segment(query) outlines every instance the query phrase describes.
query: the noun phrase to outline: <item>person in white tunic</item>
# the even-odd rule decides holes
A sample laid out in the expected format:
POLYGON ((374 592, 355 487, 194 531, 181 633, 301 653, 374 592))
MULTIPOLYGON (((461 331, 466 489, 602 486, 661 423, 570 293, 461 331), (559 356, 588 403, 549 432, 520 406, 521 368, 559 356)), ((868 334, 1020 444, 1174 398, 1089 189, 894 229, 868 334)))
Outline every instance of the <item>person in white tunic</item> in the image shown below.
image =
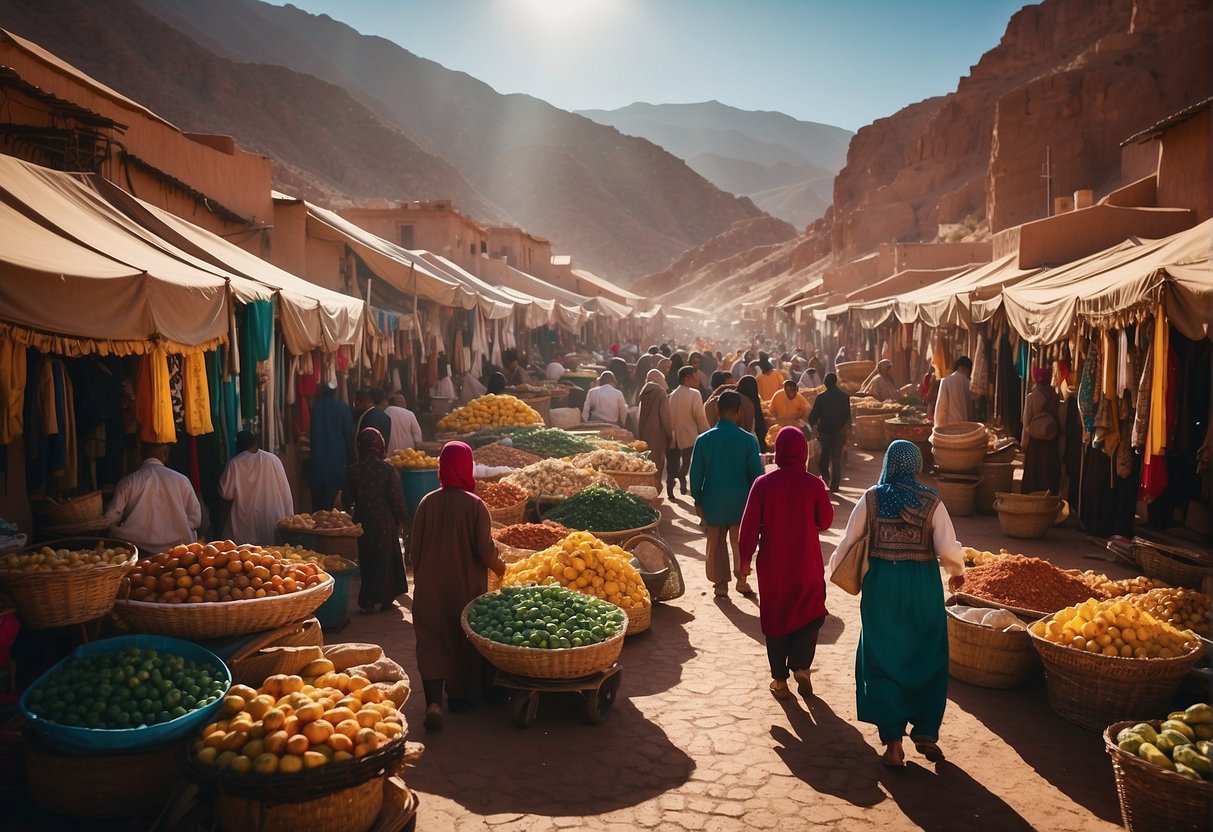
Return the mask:
POLYGON ((582 412, 583 420, 589 422, 605 422, 622 426, 626 424, 627 416, 627 404, 623 393, 618 389, 615 375, 610 371, 605 371, 599 375, 597 386, 587 392, 582 412))
POLYGON ((939 427, 958 422, 972 421, 972 409, 970 380, 973 364, 968 356, 961 356, 954 362, 954 371, 940 381, 934 416, 934 426, 939 427))
POLYGON ((398 394, 392 397, 390 405, 384 409, 391 421, 390 439, 387 446, 388 455, 397 450, 409 449, 414 448, 423 440, 422 430, 414 413, 406 408, 403 395, 398 394))
POLYGON ((144 443, 142 447, 143 461, 139 468, 119 481, 105 515, 110 523, 110 532, 113 537, 132 543, 149 556, 169 549, 176 545, 193 542, 197 539, 196 530, 201 524, 201 505, 187 476, 164 466, 169 454, 169 445, 161 443, 144 443))
POLYGON ((247 430, 237 434, 237 446, 239 453, 230 460, 219 482, 219 496, 230 502, 223 527, 225 537, 237 543, 271 545, 275 543, 277 521, 294 513, 291 491, 283 465, 276 455, 258 448, 256 436, 247 430))

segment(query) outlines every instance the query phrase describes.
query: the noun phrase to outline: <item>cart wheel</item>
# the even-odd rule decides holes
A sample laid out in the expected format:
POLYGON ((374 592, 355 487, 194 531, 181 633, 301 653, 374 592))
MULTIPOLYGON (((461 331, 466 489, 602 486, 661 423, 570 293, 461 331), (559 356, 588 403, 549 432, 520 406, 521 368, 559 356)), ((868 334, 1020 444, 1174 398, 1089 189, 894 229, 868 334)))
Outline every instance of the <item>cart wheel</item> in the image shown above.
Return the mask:
POLYGON ((538 704, 538 693, 534 691, 525 692, 519 691, 510 698, 510 712, 515 725, 520 728, 525 728, 532 724, 537 716, 538 704))
POLYGON ((621 680, 621 673, 616 673, 603 682, 597 690, 587 691, 583 694, 585 705, 585 713, 589 722, 596 725, 605 722, 615 703, 621 680))

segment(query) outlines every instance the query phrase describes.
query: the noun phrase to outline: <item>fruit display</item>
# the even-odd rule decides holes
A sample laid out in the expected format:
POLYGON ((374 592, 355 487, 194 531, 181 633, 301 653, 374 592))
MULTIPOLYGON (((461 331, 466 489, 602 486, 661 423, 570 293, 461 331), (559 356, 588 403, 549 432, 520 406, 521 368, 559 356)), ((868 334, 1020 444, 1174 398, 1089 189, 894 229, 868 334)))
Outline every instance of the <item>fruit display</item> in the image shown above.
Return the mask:
POLYGON ((510 438, 513 447, 545 457, 565 457, 594 450, 595 446, 590 442, 558 428, 550 428, 520 432, 510 438))
POLYGON ((986 550, 979 550, 972 547, 962 547, 965 562, 966 566, 981 566, 993 562, 999 558, 1010 554, 1007 550, 1002 549, 997 553, 986 550))
POLYGON ((474 431, 487 427, 504 426, 521 426, 542 424, 542 419, 539 413, 517 397, 490 393, 476 398, 461 407, 456 408, 441 418, 437 423, 438 430, 463 432, 474 431))
POLYGON ((637 473, 656 474, 656 464, 640 454, 605 449, 601 449, 577 455, 570 460, 574 465, 591 468, 602 471, 620 471, 637 473))
POLYGON ((871 396, 859 396, 851 398, 851 405, 852 411, 860 410, 869 411, 883 411, 887 412, 891 415, 899 413, 907 407, 898 400, 881 400, 871 396))
POLYGON ((473 452, 474 463, 488 467, 496 467, 516 469, 541 461, 543 457, 506 445, 496 442, 476 448, 473 452))
POLYGON ((176 546, 171 550, 138 561, 123 580, 123 589, 133 601, 174 604, 213 603, 286 595, 314 587, 328 580, 328 574, 314 561, 285 559, 252 544, 236 545, 229 540, 176 546))
POLYGON ((585 487, 596 484, 614 484, 608 476, 594 470, 575 466, 562 460, 554 459, 546 459, 540 462, 530 465, 504 477, 501 481, 511 483, 524 489, 532 496, 547 496, 568 497, 585 487))
POLYGON ((980 566, 976 566, 966 571, 964 589, 966 594, 1003 606, 1032 611, 1053 612, 1068 606, 1079 604, 1093 596, 1101 599, 1103 595, 1081 580, 1059 569, 1045 560, 1018 555, 1005 555, 980 566))
POLYGON ((491 533, 495 540, 505 545, 520 549, 537 550, 545 549, 565 539, 573 531, 559 524, 546 520, 541 523, 518 523, 495 529, 491 533))
POLYGON ((301 675, 274 675, 256 689, 243 685, 232 686, 222 704, 218 720, 206 726, 194 746, 195 759, 203 765, 240 772, 293 774, 331 764, 336 765, 370 754, 406 733, 405 721, 394 703, 365 676, 335 672, 332 660, 320 658, 304 668, 301 675))
POLYGON ((123 564, 130 559, 134 553, 133 549, 120 546, 103 547, 99 546, 93 549, 54 549, 46 546, 36 550, 10 554, 0 557, 0 571, 11 572, 59 572, 98 566, 123 564))
POLYGON ((58 724, 94 729, 130 729, 165 723, 210 704, 223 696, 228 684, 222 668, 156 649, 127 646, 116 650, 72 658, 28 692, 25 702, 30 712, 39 717, 58 724))
POLYGON ((557 584, 584 594, 591 595, 626 609, 651 606, 651 599, 638 570, 630 563, 632 555, 618 546, 606 544, 588 532, 574 532, 557 544, 508 566, 502 581, 503 587, 551 584, 557 584))
POLYGON ((397 449, 387 459, 396 469, 427 469, 438 468, 439 460, 419 450, 410 448, 411 449, 397 449))
POLYGON ((1213 750, 1213 707, 1206 703, 1197 703, 1182 711, 1171 712, 1157 729, 1152 724, 1144 722, 1122 729, 1116 736, 1117 747, 1154 765, 1196 781, 1208 781, 1213 779, 1213 766, 1210 761, 1213 750))
POLYGON ((468 627, 483 637, 502 644, 539 649, 575 648, 599 643, 619 634, 624 627, 624 619, 617 606, 559 586, 511 586, 477 598, 467 610, 468 627))
POLYGON ((1046 621, 1037 621, 1030 628, 1034 634, 1054 643, 1105 655, 1126 658, 1171 658, 1188 654, 1200 642, 1191 630, 1181 630, 1147 612, 1140 610, 1129 601, 1122 598, 1099 601, 1092 599, 1059 611, 1046 621))
POLYGON ((1094 589, 1098 590, 1108 597, 1135 594, 1142 594, 1157 588, 1164 588, 1170 586, 1159 579, 1144 576, 1137 576, 1125 579, 1113 580, 1103 573, 1097 573, 1092 570, 1073 573, 1094 589))
POLYGON ((285 545, 262 548, 264 552, 272 554, 285 561, 310 562, 317 564, 326 572, 330 574, 348 571, 358 567, 350 561, 340 556, 313 551, 301 546, 285 545))
POLYGON ((592 485, 578 491, 552 510, 547 518, 577 530, 608 532, 639 528, 651 524, 658 519, 659 513, 638 497, 618 488, 601 485, 592 485))
POLYGON ((526 489, 512 483, 501 481, 503 482, 477 482, 475 488, 476 493, 490 510, 498 510, 512 507, 528 499, 529 494, 526 489))
POLYGON ((282 519, 278 522, 279 527, 292 530, 326 530, 331 531, 349 529, 360 529, 360 525, 355 523, 352 518, 347 512, 339 510, 322 510, 310 514, 304 513, 293 515, 282 519))
POLYGON ((648 444, 643 440, 634 440, 625 442, 599 437, 590 436, 586 437, 586 441, 597 448, 628 453, 644 453, 648 451, 648 444))
POLYGON ((1136 607, 1182 630, 1187 629, 1206 637, 1213 635, 1213 630, 1210 626, 1210 600, 1208 595, 1200 591, 1180 588, 1158 588, 1139 594, 1130 595, 1126 599, 1136 607))

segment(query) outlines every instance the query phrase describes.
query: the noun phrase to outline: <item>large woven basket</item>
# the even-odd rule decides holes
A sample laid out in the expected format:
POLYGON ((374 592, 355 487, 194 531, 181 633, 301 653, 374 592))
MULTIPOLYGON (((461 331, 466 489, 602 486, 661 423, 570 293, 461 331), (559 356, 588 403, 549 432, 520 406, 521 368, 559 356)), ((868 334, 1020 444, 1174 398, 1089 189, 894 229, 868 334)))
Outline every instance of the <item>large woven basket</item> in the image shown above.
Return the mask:
POLYGON ((47 546, 53 549, 83 549, 121 547, 131 550, 131 555, 126 561, 116 564, 104 564, 63 571, 41 572, 0 571, 0 590, 13 601, 23 626, 32 629, 44 629, 72 625, 92 620, 107 614, 114 605, 123 578, 138 559, 138 547, 124 541, 92 537, 61 539, 25 548, 24 552, 35 551, 47 546))
POLYGON ((653 602, 667 601, 679 597, 685 593, 685 586, 680 567, 671 547, 661 538, 651 534, 640 534, 629 538, 621 544, 621 548, 634 553, 636 547, 643 543, 653 545, 662 551, 669 574, 663 586, 655 593, 651 593, 653 602))
POLYGON ((323 657, 320 648, 323 644, 323 632, 318 620, 312 616, 263 633, 251 639, 226 661, 232 674, 234 683, 258 687, 270 676, 281 673, 288 675, 296 674, 311 661, 323 657))
POLYGON ((660 512, 657 512, 658 516, 653 522, 644 526, 631 529, 612 531, 591 531, 591 533, 604 542, 610 544, 619 544, 637 535, 655 532, 661 521, 661 517, 660 512))
POLYGON ((601 471, 612 478, 617 484, 620 489, 626 490, 632 486, 644 486, 655 487, 659 484, 656 471, 648 472, 638 472, 607 470, 601 471))
POLYGON ((988 450, 988 430, 984 423, 976 422, 958 422, 946 425, 934 427, 930 438, 932 445, 936 448, 942 448, 947 447, 956 449, 977 446, 981 447, 983 454, 988 450))
POLYGON ((942 471, 949 473, 969 473, 977 471, 985 461, 985 450, 984 445, 976 445, 965 448, 942 447, 932 444, 932 456, 935 466, 942 471))
POLYGON ((302 829, 311 832, 366 832, 373 827, 382 809, 384 797, 384 774, 356 785, 301 803, 276 803, 272 793, 267 793, 264 801, 232 796, 221 792, 216 801, 216 814, 223 832, 297 832, 302 829))
POLYGON ((94 520, 102 515, 103 500, 101 491, 96 491, 63 501, 48 499, 36 505, 36 511, 46 524, 56 526, 68 526, 94 520))
POLYGON ((651 625, 652 608, 649 606, 635 607, 623 610, 627 615, 628 624, 625 635, 629 636, 638 634, 647 631, 651 625))
POLYGON ((106 753, 82 755, 70 755, 53 752, 30 738, 26 745, 26 794, 37 805, 55 815, 73 818, 102 819, 130 818, 143 813, 156 814, 171 795, 181 776, 177 763, 182 751, 182 740, 156 749, 128 753, 106 753))
POLYGON ((884 425, 889 417, 884 413, 874 415, 864 415, 853 417, 855 439, 859 447, 865 450, 876 452, 884 451, 888 446, 890 441, 886 434, 884 425))
POLYGON ((914 442, 929 442, 933 426, 928 422, 921 423, 905 422, 896 416, 885 420, 884 425, 885 438, 890 442, 899 439, 914 442))
POLYGON ((525 517, 527 508, 529 501, 529 497, 524 497, 521 501, 511 506, 499 509, 489 509, 489 511, 492 522, 504 525, 510 525, 523 522, 525 517))
POLYGON ((981 479, 978 484, 975 501, 977 511, 988 514, 994 513, 994 504, 999 492, 1009 492, 1014 482, 1015 463, 991 463, 987 454, 987 460, 980 468, 981 479))
MULTIPOLYGON (((1103 731, 1105 749, 1111 758, 1123 822, 1129 832, 1204 832, 1210 828, 1210 820, 1213 816, 1213 781, 1198 782, 1148 762, 1119 748, 1116 742, 1117 734, 1137 721, 1115 722, 1103 731)), ((1161 720, 1145 720, 1157 730, 1161 727, 1161 720)))
POLYGON ((1032 646, 1026 630, 1006 633, 994 628, 968 622, 948 613, 947 626, 949 650, 949 675, 961 681, 985 688, 1006 689, 1023 686, 1041 673, 1041 663, 1038 655, 1032 646))
POLYGON ((1162 579, 1171 585, 1196 589, 1202 588, 1204 582, 1213 571, 1208 565, 1202 566, 1198 560, 1200 554, 1152 543, 1136 537, 1133 542, 1133 552, 1138 563, 1146 575, 1162 579))
POLYGON ((114 611, 124 623, 134 631, 160 634, 194 640, 221 638, 273 629, 312 615, 333 592, 334 580, 330 575, 325 581, 314 587, 286 595, 246 600, 213 603, 175 604, 152 603, 120 599, 114 603, 114 611))
POLYGON ((858 385, 863 383, 875 368, 877 362, 870 360, 855 360, 857 361, 841 362, 836 365, 835 369, 838 381, 858 385))
MULTIPOLYGON (((461 625, 468 638, 482 656, 497 668, 510 674, 541 679, 574 679, 592 675, 610 667, 620 656, 627 627, 622 628, 618 634, 600 643, 581 647, 552 649, 521 647, 494 642, 473 631, 467 621, 467 610, 474 601, 465 607, 461 616, 461 625)), ((626 610, 625 621, 631 620, 626 610)))
POLYGON ((1019 509, 1009 508, 997 499, 994 504, 994 510, 998 517, 1000 527, 1006 536, 1024 539, 1034 539, 1043 537, 1051 527, 1064 521, 1069 515, 1069 507, 1066 501, 1060 501, 1060 507, 1045 507, 1038 509, 1019 509))
POLYGON ((1168 712, 1175 693, 1183 679, 1200 658, 1204 648, 1199 644, 1186 655, 1173 658, 1129 658, 1105 656, 1054 643, 1032 633, 1028 634, 1043 663, 1050 706, 1063 718, 1089 729, 1100 729, 1112 722, 1125 719, 1145 719, 1168 712))
POLYGON ((941 500, 951 516, 973 516, 976 511, 976 496, 981 477, 961 475, 945 475, 936 478, 936 487, 941 500))

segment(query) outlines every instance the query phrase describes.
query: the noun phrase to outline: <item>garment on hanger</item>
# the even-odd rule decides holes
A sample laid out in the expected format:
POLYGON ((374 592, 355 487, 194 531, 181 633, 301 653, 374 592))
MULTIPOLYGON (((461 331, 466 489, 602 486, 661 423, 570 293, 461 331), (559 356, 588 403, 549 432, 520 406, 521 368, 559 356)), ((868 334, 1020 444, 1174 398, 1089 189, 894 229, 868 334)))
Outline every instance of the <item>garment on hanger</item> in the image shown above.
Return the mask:
POLYGON ((201 351, 194 351, 183 355, 181 371, 182 381, 185 431, 190 437, 212 432, 214 428, 211 416, 211 405, 205 356, 201 351))
POLYGON ((139 359, 136 382, 136 416, 139 428, 140 439, 145 442, 174 444, 177 440, 171 394, 167 356, 162 348, 156 347, 139 359))
POLYGON ((24 410, 28 363, 26 347, 9 338, 0 338, 0 448, 7 445, 22 435, 24 428, 24 410))

